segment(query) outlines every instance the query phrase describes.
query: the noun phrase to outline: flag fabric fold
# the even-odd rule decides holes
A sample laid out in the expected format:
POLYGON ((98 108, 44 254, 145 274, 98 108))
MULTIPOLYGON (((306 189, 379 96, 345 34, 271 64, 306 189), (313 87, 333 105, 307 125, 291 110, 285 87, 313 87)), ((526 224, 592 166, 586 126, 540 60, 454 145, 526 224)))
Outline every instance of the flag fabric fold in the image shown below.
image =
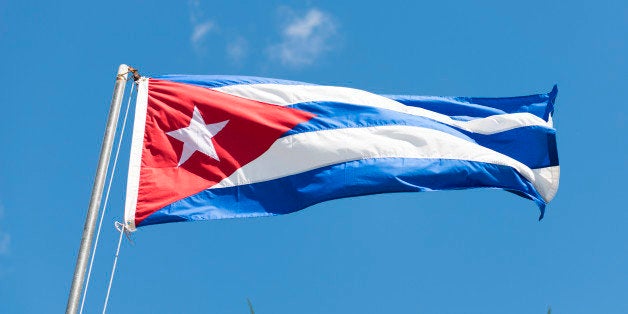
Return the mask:
POLYGON ((132 231, 141 226, 180 221, 269 216, 290 213, 327 200, 380 193, 481 188, 500 188, 532 200, 537 204, 543 217, 546 204, 556 195, 559 179, 559 164, 552 118, 557 90, 556 86, 547 94, 505 98, 479 98, 395 95, 380 95, 352 88, 320 85, 260 77, 168 75, 154 78, 142 78, 139 83, 129 169, 125 215, 126 226, 132 231))

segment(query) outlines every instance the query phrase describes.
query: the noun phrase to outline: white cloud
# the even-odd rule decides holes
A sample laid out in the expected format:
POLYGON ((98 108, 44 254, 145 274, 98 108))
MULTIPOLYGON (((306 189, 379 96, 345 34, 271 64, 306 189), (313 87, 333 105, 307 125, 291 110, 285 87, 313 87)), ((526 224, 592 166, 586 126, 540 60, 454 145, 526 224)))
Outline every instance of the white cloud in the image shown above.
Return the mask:
POLYGON ((192 27, 192 32, 190 36, 190 41, 192 45, 197 51, 202 49, 205 40, 208 34, 212 31, 216 29, 216 24, 212 21, 204 17, 204 12, 200 5, 200 1, 196 0, 190 0, 189 3, 189 17, 190 23, 192 27))
POLYGON ((0 233, 0 255, 3 255, 8 253, 9 251, 10 239, 10 235, 6 233, 0 233))
POLYGON ((289 66, 298 67, 312 64, 323 54, 331 49, 331 41, 336 34, 337 27, 331 15, 313 7, 302 16, 298 16, 289 10, 286 10, 288 17, 282 30, 280 43, 270 46, 268 50, 272 58, 279 59, 282 64, 289 66))
MULTIPOLYGON (((286 7, 280 7, 281 26, 279 36, 279 40, 263 49, 270 59, 289 67, 301 67, 313 64, 323 55, 332 49, 334 40, 337 34, 337 24, 330 14, 316 8, 312 8, 299 14, 286 7)), ((255 53, 256 47, 253 47, 256 37, 250 42, 251 36, 242 36, 239 30, 223 29, 215 20, 206 18, 201 0, 188 0, 189 14, 189 21, 191 26, 190 41, 191 46, 198 55, 205 55, 209 37, 226 43, 224 49, 225 57, 236 65, 241 65, 248 56, 255 53)))
POLYGON ((191 38, 191 43, 195 46, 196 46, 200 45, 202 41, 205 37, 214 27, 214 23, 210 21, 204 21, 206 22, 199 23, 195 25, 193 25, 193 30, 190 40, 191 38))
MULTIPOLYGON (((9 234, 2 230, 2 226, 0 224, 0 255, 4 255, 8 253, 9 251, 9 247, 11 238, 9 234)), ((4 215, 4 207, 0 202, 0 223, 4 215)))
POLYGON ((226 51, 227 55, 232 61, 236 63, 240 63, 244 59, 248 53, 248 44, 247 40, 243 37, 239 36, 232 41, 227 44, 226 51))

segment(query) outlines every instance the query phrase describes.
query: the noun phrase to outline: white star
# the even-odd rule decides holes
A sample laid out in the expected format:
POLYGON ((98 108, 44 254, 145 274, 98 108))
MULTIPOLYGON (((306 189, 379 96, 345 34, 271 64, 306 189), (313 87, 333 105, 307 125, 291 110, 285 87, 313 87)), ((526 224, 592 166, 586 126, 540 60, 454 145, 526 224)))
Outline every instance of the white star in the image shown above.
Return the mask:
POLYGON ((195 105, 192 118, 188 127, 168 132, 166 134, 184 143, 182 154, 178 164, 180 166, 191 157, 194 152, 198 151, 216 160, 220 160, 213 145, 212 138, 218 134, 230 120, 226 120, 218 123, 206 124, 197 107, 195 105))

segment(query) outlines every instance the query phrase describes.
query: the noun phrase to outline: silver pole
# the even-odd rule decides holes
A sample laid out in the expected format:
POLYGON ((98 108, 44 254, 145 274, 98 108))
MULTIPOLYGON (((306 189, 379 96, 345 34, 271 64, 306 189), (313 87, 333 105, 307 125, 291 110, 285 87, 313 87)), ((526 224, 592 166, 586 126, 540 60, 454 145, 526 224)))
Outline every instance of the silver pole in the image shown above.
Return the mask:
POLYGON ((122 101, 129 71, 129 67, 125 64, 121 64, 118 71, 113 93, 107 124, 102 144, 100 156, 84 227, 73 279, 66 309, 66 314, 76 314, 80 301, 86 269, 89 258, 95 227, 100 205, 111 153, 122 101))

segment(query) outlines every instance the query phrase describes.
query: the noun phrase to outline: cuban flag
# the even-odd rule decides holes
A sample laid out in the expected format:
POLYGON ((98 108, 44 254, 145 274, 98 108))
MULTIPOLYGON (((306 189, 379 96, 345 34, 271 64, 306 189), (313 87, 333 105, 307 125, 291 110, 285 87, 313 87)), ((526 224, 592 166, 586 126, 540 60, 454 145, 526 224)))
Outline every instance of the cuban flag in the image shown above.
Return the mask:
POLYGON ((208 76, 169 75, 153 78, 142 78, 139 83, 129 165, 125 218, 127 229, 170 222, 279 215, 297 211, 317 203, 340 198, 379 193, 486 188, 504 189, 534 201, 540 209, 542 219, 546 204, 556 195, 559 179, 559 166, 552 117, 557 88, 546 94, 505 98, 482 98, 382 95, 346 87, 324 86, 284 80, 241 76, 208 76))

